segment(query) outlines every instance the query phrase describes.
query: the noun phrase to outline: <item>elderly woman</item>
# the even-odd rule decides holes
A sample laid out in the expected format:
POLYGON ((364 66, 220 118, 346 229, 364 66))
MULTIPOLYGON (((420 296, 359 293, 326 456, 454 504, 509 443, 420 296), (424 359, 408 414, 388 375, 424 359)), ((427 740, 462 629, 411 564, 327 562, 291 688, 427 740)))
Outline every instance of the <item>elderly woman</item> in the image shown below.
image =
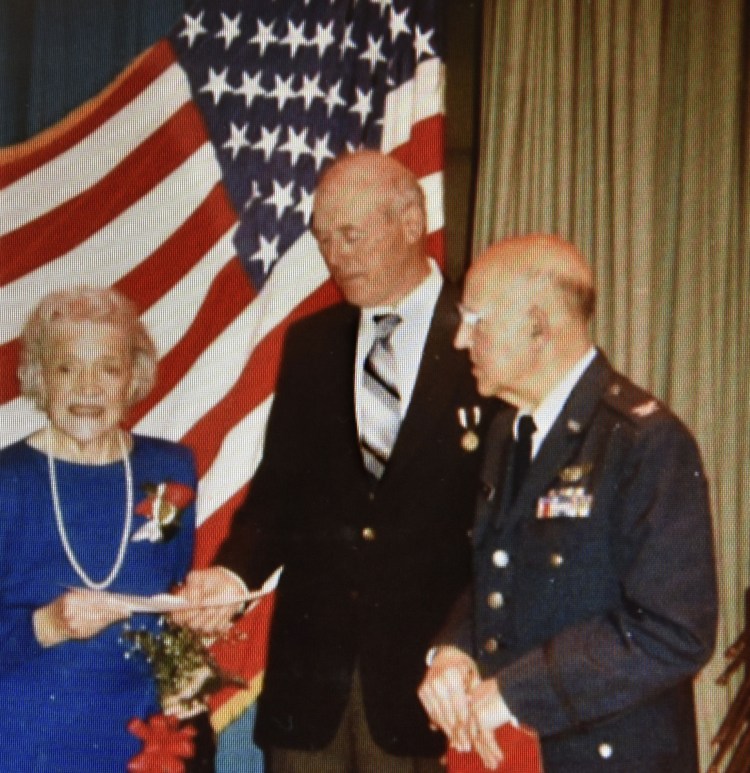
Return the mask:
POLYGON ((46 427, 0 452, 0 706, 0 770, 17 772, 122 773, 143 743, 126 729, 130 721, 160 712, 150 667, 142 657, 132 657, 122 631, 126 621, 134 628, 156 628, 156 615, 131 615, 131 607, 114 593, 147 596, 163 592, 183 580, 191 561, 194 541, 196 476, 190 451, 173 443, 132 434, 120 426, 130 406, 146 396, 155 380, 156 350, 130 301, 112 289, 82 289, 53 293, 42 300, 25 325, 20 376, 22 390, 49 419, 46 427))

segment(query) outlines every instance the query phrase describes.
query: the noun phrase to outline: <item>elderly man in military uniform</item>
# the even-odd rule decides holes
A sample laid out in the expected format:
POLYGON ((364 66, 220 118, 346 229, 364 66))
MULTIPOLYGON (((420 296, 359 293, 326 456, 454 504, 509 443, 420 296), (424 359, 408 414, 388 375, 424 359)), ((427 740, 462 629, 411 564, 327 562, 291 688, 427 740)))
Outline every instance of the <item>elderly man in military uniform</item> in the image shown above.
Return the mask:
POLYGON ((517 407, 517 413, 499 413, 488 432, 473 538, 474 587, 458 602, 438 641, 419 695, 431 719, 460 751, 476 750, 491 770, 502 760, 494 729, 508 721, 526 724, 539 733, 545 773, 584 773, 602 771, 637 773, 690 773, 698 770, 692 680, 714 649, 717 612, 714 560, 706 480, 695 441, 688 430, 662 403, 613 370, 602 352, 592 345, 588 331, 595 295, 591 269, 574 246, 554 237, 537 235, 500 241, 479 258, 467 274, 456 346, 468 351, 480 394, 499 397, 517 407))

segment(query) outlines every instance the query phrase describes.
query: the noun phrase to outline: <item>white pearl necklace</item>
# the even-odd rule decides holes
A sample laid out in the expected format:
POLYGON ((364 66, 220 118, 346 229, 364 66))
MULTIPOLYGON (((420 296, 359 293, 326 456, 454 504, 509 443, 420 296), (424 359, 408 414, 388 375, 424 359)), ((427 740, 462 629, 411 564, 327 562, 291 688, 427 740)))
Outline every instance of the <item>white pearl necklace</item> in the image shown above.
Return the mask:
POLYGON ((79 577, 87 587, 93 590, 104 590, 115 580, 122 567, 129 539, 133 515, 133 478, 127 449, 121 430, 117 435, 123 464, 125 469, 126 487, 126 504, 125 523, 117 555, 113 567, 105 579, 100 582, 93 581, 87 574, 77 559, 70 543, 65 529, 59 495, 53 457, 50 444, 47 449, 49 477, 53 506, 57 527, 68 561, 79 577))

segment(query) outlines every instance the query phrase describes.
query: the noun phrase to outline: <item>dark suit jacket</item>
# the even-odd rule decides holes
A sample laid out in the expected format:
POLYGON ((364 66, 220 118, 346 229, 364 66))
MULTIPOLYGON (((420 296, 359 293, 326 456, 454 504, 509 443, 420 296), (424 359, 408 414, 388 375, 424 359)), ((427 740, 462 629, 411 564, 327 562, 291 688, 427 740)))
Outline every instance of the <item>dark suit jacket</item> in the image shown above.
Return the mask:
POLYGON ((480 499, 474 533, 475 594, 457 605, 444 638, 459 644, 476 657, 484 674, 497 676, 501 693, 517 718, 540 732, 546 773, 586 773, 590 771, 689 773, 697 770, 692 679, 714 648, 717 605, 712 537, 706 481, 693 437, 666 407, 613 370, 600 352, 578 383, 538 453, 514 504, 508 502, 504 477, 512 440, 512 415, 497 416, 488 433, 480 499), (583 513, 590 504, 587 517, 563 517, 560 512, 570 488, 581 488, 583 513))
POLYGON ((383 478, 376 484, 364 469, 358 445, 354 407, 354 366, 359 310, 343 303, 297 323, 287 334, 275 399, 269 420, 263 461, 216 561, 240 574, 252 586, 257 586, 275 566, 284 563, 271 632, 269 656, 255 736, 262 745, 316 749, 333 739, 349 693, 353 669, 359 667, 368 721, 374 739, 391 754, 437 755, 444 747, 439 734, 431 732, 415 692, 424 673, 424 657, 436 632, 470 576, 469 537, 481 451, 463 451, 457 408, 485 404, 477 397, 465 354, 451 347, 458 321, 455 305, 458 291, 446 285, 439 298, 409 409, 383 478))

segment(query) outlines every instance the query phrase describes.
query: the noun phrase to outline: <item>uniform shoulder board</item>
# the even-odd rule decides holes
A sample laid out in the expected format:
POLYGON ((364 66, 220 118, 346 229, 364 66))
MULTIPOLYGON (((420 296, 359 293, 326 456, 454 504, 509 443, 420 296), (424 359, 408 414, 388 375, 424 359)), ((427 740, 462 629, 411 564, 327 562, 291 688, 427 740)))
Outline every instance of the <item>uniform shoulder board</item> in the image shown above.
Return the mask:
POLYGON ((621 378, 617 378, 608 387, 604 396, 604 401, 619 413, 627 417, 632 421, 638 422, 658 414, 663 410, 661 403, 653 396, 628 380, 621 378))

